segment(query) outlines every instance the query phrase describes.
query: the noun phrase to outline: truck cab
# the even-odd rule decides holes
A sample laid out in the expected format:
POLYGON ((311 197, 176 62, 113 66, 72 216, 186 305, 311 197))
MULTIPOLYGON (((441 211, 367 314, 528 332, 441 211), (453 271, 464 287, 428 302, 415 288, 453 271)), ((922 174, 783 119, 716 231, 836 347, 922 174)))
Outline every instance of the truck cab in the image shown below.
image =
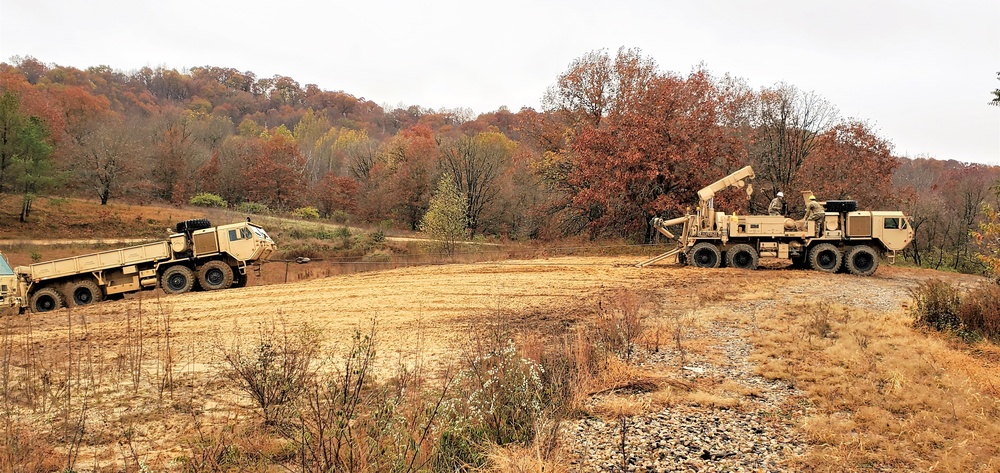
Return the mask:
POLYGON ((21 298, 19 295, 19 281, 14 271, 2 254, 0 254, 0 313, 4 312, 8 309, 13 308, 18 311, 21 304, 21 298))

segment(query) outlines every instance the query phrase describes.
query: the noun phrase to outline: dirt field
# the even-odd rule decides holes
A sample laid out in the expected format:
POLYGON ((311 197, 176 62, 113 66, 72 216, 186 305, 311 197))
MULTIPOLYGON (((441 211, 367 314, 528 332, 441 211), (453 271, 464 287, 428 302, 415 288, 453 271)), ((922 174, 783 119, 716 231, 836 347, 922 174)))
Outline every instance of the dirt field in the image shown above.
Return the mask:
MULTIPOLYGON (((232 392, 220 393, 218 384, 193 381, 211 374, 219 362, 218 349, 238 333, 251 337, 261 322, 307 323, 321 330, 326 347, 346 347, 356 327, 367 328, 373 319, 377 322, 381 361, 387 366, 420 353, 424 360, 443 365, 459 357, 464 342, 488 320, 502 319, 524 333, 548 334, 591 321, 609 295, 622 289, 657 302, 652 324, 662 324, 669 315, 682 312, 745 324, 747 314, 727 316, 751 310, 756 318, 770 317, 774 308, 791 304, 828 303, 901 318, 910 301, 909 290, 928 278, 943 278, 968 287, 979 283, 982 278, 884 265, 870 278, 777 267, 750 272, 730 269, 708 270, 668 265, 634 268, 641 257, 564 257, 547 259, 414 267, 267 285, 253 279, 248 287, 215 292, 198 292, 175 296, 159 296, 153 292, 78 309, 8 319, 16 328, 31 323, 31 342, 51 360, 65 359, 67 336, 75 340, 76 356, 84 349, 102 372, 123 371, 123 359, 136 358, 127 341, 142 333, 145 354, 141 385, 152 385, 162 369, 163 347, 169 337, 172 364, 181 382, 176 396, 203 412, 223 416, 249 405, 232 392)), ((181 412, 165 412, 153 402, 132 400, 108 408, 104 415, 109 440, 122 435, 113 431, 126 425, 138 432, 129 438, 149 461, 167 462, 183 450, 179 440, 190 434, 191 415, 181 412), (130 422, 122 424, 122 405, 131 405, 130 422)), ((80 465, 113 464, 118 453, 112 446, 98 444, 82 452, 80 465)), ((726 342, 719 333, 693 322, 688 344, 705 347, 726 342)), ((283 271, 282 265, 268 265, 264 271, 283 271)), ((66 370, 53 360, 51 371, 66 370)))
MULTIPOLYGON (((216 292, 200 292, 168 297, 149 292, 121 301, 110 301, 75 311, 74 318, 86 318, 91 332, 112 339, 120 334, 126 314, 137 314, 143 306, 149 314, 164 310, 172 313, 172 327, 179 345, 202 346, 235 328, 246 330, 261 322, 278 319, 294 324, 306 322, 320 327, 332 344, 349 340, 354 326, 367 326, 374 317, 388 346, 404 349, 416 348, 418 330, 423 336, 424 348, 435 352, 450 351, 481 318, 501 315, 521 319, 526 327, 576 323, 595 311, 598 295, 618 289, 642 291, 664 298, 666 309, 689 306, 697 293, 717 293, 719 302, 741 293, 746 297, 791 297, 801 303, 829 301, 862 307, 869 305, 906 307, 909 288, 928 278, 941 277, 971 285, 979 281, 978 277, 883 265, 873 278, 823 274, 812 271, 777 268, 748 272, 728 269, 704 270, 667 264, 641 268, 632 267, 634 257, 602 258, 561 258, 469 264, 425 266, 353 274, 290 283, 248 287, 216 292)), ((36 336, 64 336, 67 310, 52 314, 35 315, 36 336)), ((283 272, 282 265, 268 265, 264 271, 283 272)))

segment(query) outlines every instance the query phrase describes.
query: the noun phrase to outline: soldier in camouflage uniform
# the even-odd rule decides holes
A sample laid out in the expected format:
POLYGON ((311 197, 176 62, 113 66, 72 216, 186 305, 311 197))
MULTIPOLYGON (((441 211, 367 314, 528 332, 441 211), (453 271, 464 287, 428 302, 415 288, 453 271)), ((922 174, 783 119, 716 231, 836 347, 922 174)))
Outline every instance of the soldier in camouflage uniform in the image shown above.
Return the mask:
POLYGON ((773 216, 777 216, 782 215, 783 203, 783 193, 779 191, 776 196, 771 202, 768 208, 768 215, 773 216))
POLYGON ((815 222, 815 227, 818 234, 821 234, 823 230, 823 224, 825 217, 825 210, 823 206, 817 202, 814 195, 810 195, 808 204, 807 205, 804 220, 807 221, 811 220, 815 222))

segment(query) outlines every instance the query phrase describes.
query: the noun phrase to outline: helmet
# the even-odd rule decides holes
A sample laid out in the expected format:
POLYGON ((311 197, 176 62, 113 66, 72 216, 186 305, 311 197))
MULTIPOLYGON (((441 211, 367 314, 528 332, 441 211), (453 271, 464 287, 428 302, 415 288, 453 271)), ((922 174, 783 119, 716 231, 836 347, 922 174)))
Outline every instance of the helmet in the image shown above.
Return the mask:
POLYGON ((816 197, 814 195, 810 195, 809 198, 809 200, 816 200, 816 197))
POLYGON ((784 197, 784 196, 783 192, 778 191, 780 192, 777 193, 777 197, 784 197))

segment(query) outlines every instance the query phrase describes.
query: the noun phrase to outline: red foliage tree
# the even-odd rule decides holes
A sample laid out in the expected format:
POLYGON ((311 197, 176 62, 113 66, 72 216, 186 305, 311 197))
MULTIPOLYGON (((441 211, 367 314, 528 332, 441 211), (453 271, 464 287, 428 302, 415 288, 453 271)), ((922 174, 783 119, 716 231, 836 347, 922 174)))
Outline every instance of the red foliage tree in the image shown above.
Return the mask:
POLYGON ((860 207, 869 209, 892 208, 899 204, 892 185, 893 172, 900 163, 892 154, 892 145, 869 129, 867 124, 857 121, 852 121, 837 125, 817 139, 817 145, 803 162, 795 188, 812 190, 822 200, 853 199, 858 201, 860 207))
MULTIPOLYGON (((660 213, 681 214, 685 206, 695 204, 698 189, 735 169, 745 158, 736 142, 718 124, 723 97, 706 71, 696 71, 686 79, 669 75, 639 75, 648 82, 640 87, 634 75, 618 82, 629 84, 630 90, 620 85, 618 90, 629 95, 617 99, 618 103, 598 125, 595 115, 583 125, 571 148, 575 155, 573 167, 567 178, 572 189, 577 189, 572 198, 572 205, 586 221, 594 235, 626 235, 645 228, 649 217, 660 213)), ((724 204, 726 196, 720 196, 716 204, 724 204)), ((624 65, 634 68, 635 60, 624 65)))
POLYGON ((246 197, 252 201, 262 203, 276 209, 292 209, 301 204, 306 188, 305 163, 294 140, 287 133, 275 133, 262 139, 257 150, 243 175, 246 185, 246 197))
POLYGON ((314 185, 313 196, 321 215, 325 218, 338 211, 352 213, 356 210, 356 197, 360 187, 356 180, 345 177, 339 177, 332 173, 328 173, 314 185))

